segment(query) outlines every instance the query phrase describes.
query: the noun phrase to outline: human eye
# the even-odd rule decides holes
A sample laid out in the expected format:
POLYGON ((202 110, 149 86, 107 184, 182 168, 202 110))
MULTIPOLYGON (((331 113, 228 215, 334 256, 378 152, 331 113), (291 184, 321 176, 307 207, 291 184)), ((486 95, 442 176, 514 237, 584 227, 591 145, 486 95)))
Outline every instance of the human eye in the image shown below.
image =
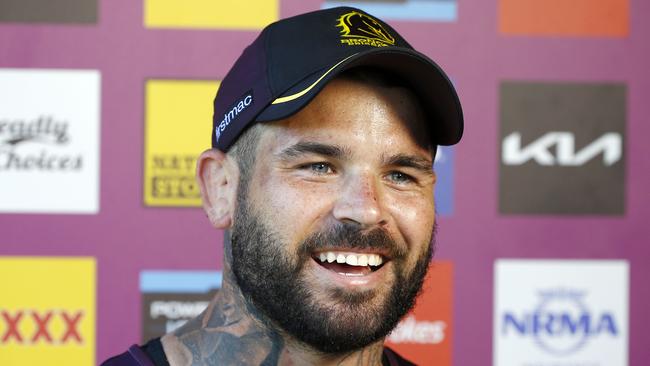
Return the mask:
POLYGON ((388 173, 388 179, 392 182, 398 184, 406 184, 414 182, 415 180, 413 177, 403 172, 397 171, 392 171, 388 173))
POLYGON ((313 162, 315 163, 310 163, 301 165, 300 168, 304 170, 307 170, 314 173, 318 175, 323 175, 330 174, 334 172, 332 167, 329 163, 323 162, 313 162))

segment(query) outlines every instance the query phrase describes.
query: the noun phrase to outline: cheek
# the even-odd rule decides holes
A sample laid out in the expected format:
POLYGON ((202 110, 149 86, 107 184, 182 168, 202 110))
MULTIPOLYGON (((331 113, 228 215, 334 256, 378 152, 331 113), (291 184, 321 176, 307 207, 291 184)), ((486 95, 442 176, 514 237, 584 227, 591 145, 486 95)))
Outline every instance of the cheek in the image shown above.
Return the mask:
POLYGON ((259 212, 264 214, 277 233, 281 233, 284 240, 289 243, 298 243, 318 229, 327 215, 331 212, 332 202, 336 189, 329 185, 305 182, 295 178, 280 176, 272 177, 267 174, 268 179, 256 187, 257 192, 253 195, 255 204, 259 212))
POLYGON ((435 217, 434 203, 432 196, 421 196, 417 197, 394 197, 389 200, 388 205, 391 215, 395 221, 398 234, 407 245, 410 251, 414 253, 411 257, 413 261, 429 244, 429 240, 434 223, 435 217))

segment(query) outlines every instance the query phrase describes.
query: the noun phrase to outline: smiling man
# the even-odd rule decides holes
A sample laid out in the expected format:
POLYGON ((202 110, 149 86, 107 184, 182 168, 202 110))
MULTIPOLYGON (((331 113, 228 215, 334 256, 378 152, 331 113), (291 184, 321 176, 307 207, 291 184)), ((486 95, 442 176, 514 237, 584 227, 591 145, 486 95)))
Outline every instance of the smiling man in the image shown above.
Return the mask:
POLYGON ((457 144, 463 132, 462 110, 452 84, 436 64, 407 44, 390 26, 357 9, 344 7, 318 11, 280 21, 267 27, 243 53, 223 81, 214 103, 212 147, 201 155, 196 169, 205 211, 214 228, 225 230, 223 286, 204 313, 174 332, 105 362, 109 365, 405 365, 409 362, 383 346, 384 339, 413 305, 432 257, 435 223, 433 190, 436 178, 432 168, 437 145, 457 144))

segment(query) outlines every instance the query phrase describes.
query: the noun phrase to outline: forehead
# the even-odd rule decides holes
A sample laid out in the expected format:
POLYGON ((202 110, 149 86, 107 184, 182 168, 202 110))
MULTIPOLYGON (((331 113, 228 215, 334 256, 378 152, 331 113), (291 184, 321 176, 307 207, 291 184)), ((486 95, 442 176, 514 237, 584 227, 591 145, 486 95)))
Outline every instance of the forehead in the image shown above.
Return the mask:
POLYGON ((387 149, 402 152, 409 150, 416 150, 423 154, 430 154, 432 149, 423 111, 417 99, 410 90, 402 87, 388 87, 362 81, 339 78, 332 81, 304 108, 294 115, 286 119, 267 124, 269 132, 265 138, 271 147, 281 148, 301 141, 310 140, 341 145, 352 150, 372 150, 372 148, 387 149))

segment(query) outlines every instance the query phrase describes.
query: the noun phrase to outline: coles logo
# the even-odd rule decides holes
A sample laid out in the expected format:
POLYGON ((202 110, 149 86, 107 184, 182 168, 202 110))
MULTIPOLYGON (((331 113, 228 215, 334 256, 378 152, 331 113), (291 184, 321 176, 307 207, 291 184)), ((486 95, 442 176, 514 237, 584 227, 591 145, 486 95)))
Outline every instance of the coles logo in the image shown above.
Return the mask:
POLYGON ((424 283, 422 293, 418 298, 415 308, 408 314, 402 320, 387 338, 387 345, 412 362, 423 365, 451 365, 452 311, 452 263, 444 261, 433 261, 424 283))
POLYGON ((627 366, 628 306, 628 267, 625 261, 533 261, 499 260, 495 269, 495 289, 494 366, 526 365, 565 365, 627 366))
POLYGON ((338 20, 337 26, 341 27, 341 43, 351 45, 366 45, 376 47, 383 47, 395 44, 395 39, 377 20, 366 14, 356 11, 352 11, 342 15, 338 20))
POLYGON ((438 344, 445 340, 445 329, 447 325, 444 321, 418 321, 415 316, 411 315, 401 321, 388 338, 390 342, 398 344, 402 343, 425 344, 438 344))
POLYGON ((2 298, 0 305, 0 365, 95 365, 95 353, 96 264, 94 258, 28 257, 0 257, 0 291, 2 298))

